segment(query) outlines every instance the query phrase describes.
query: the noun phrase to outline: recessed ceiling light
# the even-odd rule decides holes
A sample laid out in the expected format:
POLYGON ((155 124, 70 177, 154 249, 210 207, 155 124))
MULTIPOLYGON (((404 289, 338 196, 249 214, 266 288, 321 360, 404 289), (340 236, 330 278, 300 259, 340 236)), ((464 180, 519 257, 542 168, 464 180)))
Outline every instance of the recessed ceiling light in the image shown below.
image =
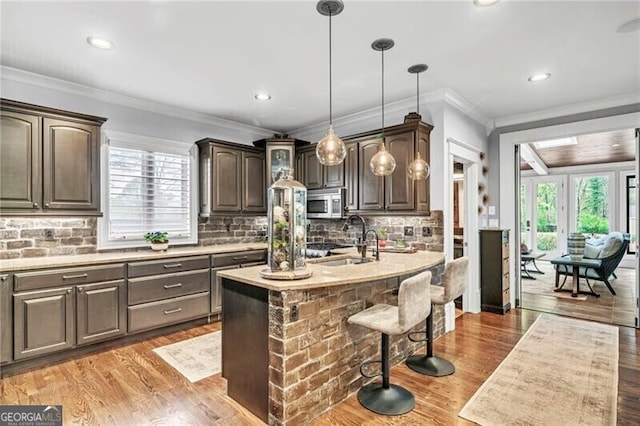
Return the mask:
POLYGON ((529 77, 528 80, 530 82, 538 82, 546 80, 550 78, 552 74, 548 73, 539 73, 541 74, 536 74, 529 77))
POLYGON ((479 6, 490 6, 495 4, 499 2, 501 0, 473 0, 474 5, 479 6))
POLYGON ((570 137, 568 138, 563 138, 551 140, 541 141, 535 142, 533 143, 536 148, 541 149, 557 147, 575 145, 577 144, 577 139, 574 137, 570 137))
POLYGON ((261 101, 267 101, 271 99, 271 95, 270 95, 266 93, 258 93, 254 95, 254 98, 261 101))
POLYGON ((618 33, 627 33, 640 30, 640 17, 631 20, 621 25, 617 30, 618 33))
POLYGON ((109 50, 113 48, 114 47, 114 43, 112 41, 102 38, 94 36, 90 36, 87 38, 87 42, 92 46, 99 49, 105 50, 109 50))

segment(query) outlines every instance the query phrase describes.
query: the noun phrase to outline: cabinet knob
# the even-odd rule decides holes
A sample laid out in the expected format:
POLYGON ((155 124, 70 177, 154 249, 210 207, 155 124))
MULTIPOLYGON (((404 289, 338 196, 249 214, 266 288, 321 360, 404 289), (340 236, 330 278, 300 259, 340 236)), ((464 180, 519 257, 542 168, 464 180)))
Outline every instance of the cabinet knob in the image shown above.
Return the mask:
POLYGON ((39 204, 37 203, 33 203, 33 207, 36 208, 38 208, 39 204))
POLYGON ((0 275, 0 281, 7 281, 8 277, 8 275, 0 275))
POLYGON ((78 287, 78 292, 83 292, 84 288, 82 287, 78 287))
POLYGON ((66 293, 69 294, 71 294, 72 290, 73 289, 67 289, 66 293))
POLYGON ((51 206, 50 205, 49 203, 45 203, 45 205, 43 205, 47 208, 51 206))

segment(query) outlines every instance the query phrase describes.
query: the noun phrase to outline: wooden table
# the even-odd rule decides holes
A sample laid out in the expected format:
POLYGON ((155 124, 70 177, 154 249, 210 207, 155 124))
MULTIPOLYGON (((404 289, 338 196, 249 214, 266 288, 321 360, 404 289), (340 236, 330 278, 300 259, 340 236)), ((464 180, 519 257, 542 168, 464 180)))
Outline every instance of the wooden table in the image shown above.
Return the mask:
POLYGON ((577 297, 578 294, 583 294, 592 295, 596 297, 601 297, 598 293, 594 291, 587 280, 586 281, 590 291, 580 290, 579 275, 579 271, 581 267, 585 268, 585 277, 586 275, 586 269, 591 268, 596 268, 600 266, 601 262, 599 259, 589 259, 585 258, 579 259, 573 259, 569 256, 566 256, 553 259, 550 262, 556 266, 555 289, 553 290, 557 292, 562 291, 571 292, 572 297, 577 297), (568 271, 567 266, 572 266, 573 277, 571 289, 564 289, 563 287, 566 281, 558 288, 559 278, 559 268, 561 267, 565 268, 565 272, 568 271))
POLYGON ((546 253, 539 253, 532 252, 528 253, 521 253, 521 271, 525 273, 521 277, 534 280, 537 279, 530 274, 532 272, 540 274, 544 274, 544 272, 540 270, 535 262, 538 259, 542 258, 546 253), (526 267, 530 263, 532 263, 536 270, 530 270, 526 267))

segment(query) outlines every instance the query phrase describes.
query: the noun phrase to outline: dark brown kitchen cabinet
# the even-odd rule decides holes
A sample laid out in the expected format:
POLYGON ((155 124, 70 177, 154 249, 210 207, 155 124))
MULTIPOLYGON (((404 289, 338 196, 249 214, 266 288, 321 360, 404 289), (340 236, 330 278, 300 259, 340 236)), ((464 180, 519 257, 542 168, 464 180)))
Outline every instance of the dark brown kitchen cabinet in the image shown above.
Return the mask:
POLYGON ((77 336, 76 340, 78 345, 87 344, 118 337, 125 335, 127 329, 126 302, 126 289, 124 280, 76 286, 76 302, 77 306, 76 317, 76 330, 77 336))
POLYGON ((253 250, 246 251, 212 255, 211 284, 211 314, 219 314, 222 310, 222 289, 220 280, 217 276, 218 271, 243 267, 265 264, 267 255, 266 250, 253 250))
POLYGON ((100 167, 99 152, 100 127, 106 119, 6 100, 1 101, 0 149, 0 211, 5 215, 100 215, 100 167))
MULTIPOLYGON (((358 169, 357 173, 358 203, 357 209, 349 203, 349 210, 370 214, 383 213, 388 211, 420 213, 429 211, 429 180, 414 182, 408 175, 409 164, 414 160, 417 152, 421 153, 423 159, 429 162, 429 140, 432 126, 422 122, 419 115, 410 112, 405 118, 405 124, 388 127, 384 130, 386 148, 396 160, 396 168, 390 176, 375 176, 371 171, 369 166, 371 159, 378 151, 382 142, 379 137, 381 129, 347 137, 347 147, 357 144, 358 169)), ((349 186, 355 185, 352 176, 354 166, 349 159, 346 173, 349 182, 347 193, 349 194, 349 186)))
POLYGON ((509 257, 509 230, 497 229, 484 229, 480 231, 480 256, 481 274, 480 278, 481 298, 481 310, 491 312, 503 314, 510 310, 509 257))
POLYGON ((266 213, 265 154, 262 150, 238 144, 210 139, 204 139, 197 142, 200 152, 200 215, 206 217, 213 214, 266 213))
POLYGON ((358 174, 359 166, 358 164, 359 160, 358 143, 352 143, 346 145, 347 152, 345 160, 345 181, 346 195, 345 206, 348 212, 357 211, 359 204, 359 199, 358 174))
POLYGON ((345 167, 344 163, 336 166, 325 166, 320 163, 316 155, 315 150, 316 146, 312 145, 298 150, 296 154, 298 160, 295 162, 301 165, 302 169, 302 173, 297 176, 303 177, 299 180, 309 189, 315 189, 343 187, 345 183, 345 175, 344 173, 345 167))
POLYGON ((75 293, 72 286, 59 288, 14 294, 14 359, 18 360, 64 350, 72 347, 75 342, 75 293))

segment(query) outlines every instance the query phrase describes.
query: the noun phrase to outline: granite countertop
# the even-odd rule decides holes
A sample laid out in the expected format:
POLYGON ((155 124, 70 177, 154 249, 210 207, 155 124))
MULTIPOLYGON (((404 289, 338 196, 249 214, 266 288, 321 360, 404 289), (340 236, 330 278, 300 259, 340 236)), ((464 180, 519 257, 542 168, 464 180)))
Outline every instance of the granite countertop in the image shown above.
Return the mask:
POLYGON ((260 276, 260 271, 267 267, 263 265, 238 269, 218 271, 217 276, 232 279, 236 281, 275 291, 298 290, 358 283, 395 277, 427 269, 445 261, 445 256, 443 252, 419 251, 411 254, 397 253, 380 253, 380 261, 374 261, 363 264, 352 264, 340 266, 329 266, 323 265, 323 261, 333 261, 348 257, 357 257, 356 253, 346 254, 324 258, 307 262, 307 269, 312 272, 312 277, 298 280, 281 280, 265 279, 260 276))
POLYGON ((251 250, 258 250, 267 249, 267 243, 247 243, 245 244, 229 244, 189 247, 170 247, 166 252, 158 252, 150 250, 143 250, 124 252, 110 252, 79 255, 74 255, 0 260, 0 271, 7 272, 48 268, 81 266, 82 265, 92 265, 123 262, 142 261, 187 256, 206 255, 251 250))

